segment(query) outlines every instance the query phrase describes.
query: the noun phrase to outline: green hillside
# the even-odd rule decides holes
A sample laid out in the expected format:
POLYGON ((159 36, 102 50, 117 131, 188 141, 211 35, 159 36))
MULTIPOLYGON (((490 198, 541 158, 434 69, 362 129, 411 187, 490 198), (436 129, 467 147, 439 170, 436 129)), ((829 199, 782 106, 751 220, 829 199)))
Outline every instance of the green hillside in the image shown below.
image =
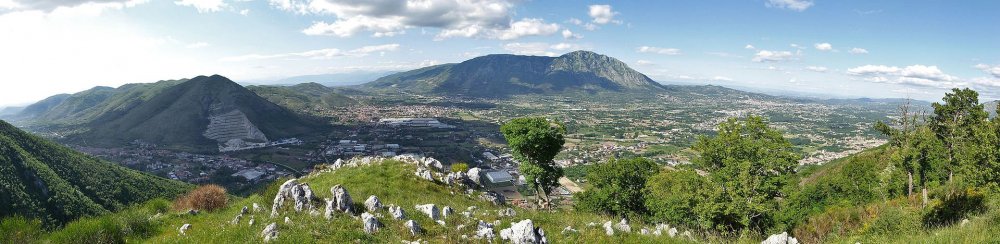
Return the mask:
POLYGON ((357 104, 356 100, 338 93, 335 89, 316 83, 305 83, 291 86, 249 86, 246 88, 273 103, 280 105, 297 112, 307 112, 322 109, 347 106, 357 104))
POLYGON ((323 129, 322 122, 301 116, 258 96, 249 90, 222 76, 213 76, 200 76, 167 88, 144 101, 129 108, 106 113, 87 124, 88 131, 69 137, 70 141, 85 144, 108 145, 119 145, 137 140, 185 150, 213 150, 218 142, 204 136, 210 122, 210 116, 237 110, 269 139, 278 139, 301 135, 323 129))
POLYGON ((72 126, 86 123, 106 114, 128 110, 137 105, 148 100, 165 89, 181 83, 186 80, 166 80, 153 83, 127 84, 117 88, 103 87, 96 87, 80 92, 59 97, 55 96, 32 105, 28 107, 33 109, 23 111, 16 116, 34 126, 72 126))
POLYGON ((81 217, 104 214, 122 209, 132 204, 145 202, 151 199, 163 197, 173 197, 189 189, 188 185, 124 168, 77 152, 29 134, 5 122, 0 121, 0 217, 18 215, 41 220, 48 225, 58 225, 81 217))

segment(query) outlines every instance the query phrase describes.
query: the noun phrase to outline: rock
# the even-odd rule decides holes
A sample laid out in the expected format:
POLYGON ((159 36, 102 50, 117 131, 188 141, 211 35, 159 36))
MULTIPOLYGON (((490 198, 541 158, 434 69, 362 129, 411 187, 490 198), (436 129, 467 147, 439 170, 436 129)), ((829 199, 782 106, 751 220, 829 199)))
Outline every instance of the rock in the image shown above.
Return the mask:
POLYGON ((284 223, 287 224, 291 224, 292 222, 290 218, 286 216, 284 219, 284 223))
POLYGON ((369 213, 366 212, 361 215, 361 220, 363 224, 365 233, 369 234, 373 234, 375 233, 381 228, 382 224, 377 220, 375 216, 369 213))
POLYGON ((506 200, 504 196, 501 194, 492 191, 488 191, 483 193, 484 194, 480 196, 480 199, 493 203, 494 205, 501 206, 505 204, 506 204, 506 200))
POLYGON ((467 211, 471 213, 471 212, 475 212, 478 208, 475 206, 471 206, 467 208, 467 211))
POLYGON ((670 228, 668 231, 668 235, 671 237, 675 237, 678 233, 678 230, 675 228, 670 228))
POLYGON ((561 233, 564 235, 575 233, 578 233, 579 231, 575 229, 574 229, 570 226, 568 226, 564 229, 563 229, 561 233))
POLYGON ((666 230, 670 228, 669 225, 664 224, 660 223, 662 224, 657 224, 653 233, 656 236, 661 236, 663 231, 666 230))
POLYGON ((179 228, 180 235, 186 235, 186 232, 192 227, 191 224, 184 224, 179 228))
POLYGON ((248 213, 249 212, 249 208, 246 206, 244 206, 241 210, 240 215, 243 215, 248 213))
POLYGON ((536 228, 530 218, 513 224, 510 228, 501 230, 500 233, 501 239, 510 241, 515 244, 537 244, 548 243, 543 230, 536 228))
POLYGON ((430 171, 425 168, 418 168, 415 173, 419 178, 430 181, 434 181, 433 175, 432 175, 430 171))
POLYGON ((645 228, 641 228, 640 233, 642 235, 649 235, 650 233, 649 229, 645 228))
POLYGON ((260 212, 262 209, 258 203, 253 203, 252 208, 253 212, 256 213, 260 212))
POLYGON ((468 187, 473 187, 471 181, 465 172, 455 172, 447 174, 443 179, 442 177, 442 181, 447 185, 454 185, 468 187))
POLYGON ((416 236, 422 233, 423 233, 423 229, 413 220, 407 220, 409 221, 405 222, 405 226, 410 232, 412 236, 416 236))
POLYGON ((481 179, 480 175, 482 170, 477 167, 475 167, 470 169, 465 173, 470 181, 477 185, 483 185, 481 181, 481 179))
POLYGON ((272 218, 277 216, 279 211, 283 206, 285 200, 292 197, 292 189, 297 183, 297 179, 290 179, 282 184, 279 189, 273 201, 271 216, 272 218))
POLYGON ((499 210, 498 211, 497 215, 500 217, 512 217, 516 215, 516 212, 511 208, 505 208, 507 209, 499 210))
POLYGON ((605 232, 607 236, 613 236, 614 234, 614 229, 612 228, 612 224, 613 225, 611 221, 608 221, 603 224, 605 231, 605 232))
POLYGON ((397 220, 402 220, 406 218, 406 217, 405 213, 401 207, 395 205, 391 205, 388 209, 393 218, 397 220))
POLYGON ((255 219, 252 215, 251 218, 248 222, 249 227, 250 226, 253 226, 255 223, 255 219))
POLYGON ((425 214, 433 220, 438 221, 436 220, 440 220, 440 211, 435 204, 426 204, 424 205, 416 205, 415 208, 419 211, 425 214))
POLYGON ((230 223, 233 225, 238 225, 241 220, 243 216, 243 214, 240 214, 236 216, 230 223))
POLYGON ((353 202, 347 190, 343 186, 339 185, 336 185, 330 189, 333 197, 331 200, 334 204, 332 206, 334 210, 350 214, 353 214, 353 207, 352 209, 353 202))
POLYGON ((444 171, 444 167, 442 163, 439 161, 433 158, 426 158, 424 162, 423 161, 423 166, 433 169, 439 172, 440 172, 444 171))
POLYGON ((447 226, 446 222, 442 220, 436 220, 438 221, 434 221, 438 224, 442 226, 447 226))
MULTIPOLYGON (((694 238, 692 234, 689 230, 687 230, 680 235, 680 236, 685 237, 690 240, 694 240, 694 238)), ((797 244, 797 241, 793 243, 795 243, 797 244)), ((793 237, 792 239, 794 239, 793 237)))
POLYGON ((494 227, 495 225, 480 220, 477 225, 477 228, 475 237, 479 239, 484 239, 491 240, 496 238, 495 234, 494 233, 494 227))
POLYGON ((193 209, 189 209, 189 211, 187 211, 188 216, 189 215, 193 215, 191 216, 197 215, 199 214, 199 210, 193 209))
POLYGON ((631 232, 631 227, 630 229, 629 223, 627 219, 623 218, 615 227, 619 230, 627 233, 631 232))
POLYGON ((313 193, 310 187, 306 184, 297 184, 291 188, 292 194, 292 198, 295 204, 293 209, 297 212, 312 210, 313 193))
POLYGON ((261 233, 261 235, 264 239, 264 242, 269 242, 275 240, 278 236, 278 227, 276 223, 269 223, 271 224, 267 225, 261 233))
POLYGON ((472 218, 472 213, 468 211, 464 211, 459 214, 463 216, 463 217, 469 219, 467 218, 472 218))
POLYGON ((371 195, 365 202, 364 204, 367 210, 371 212, 376 212, 376 211, 381 209, 383 206, 381 202, 375 195, 371 195))
POLYGON ((452 215, 454 214, 454 210, 449 206, 445 206, 442 210, 442 216, 443 218, 447 218, 452 215))
MULTIPOLYGON (((789 236, 787 232, 782 232, 781 234, 777 234, 769 236, 768 238, 761 242, 761 244, 797 244, 799 243, 797 239, 793 237, 789 236)), ((690 233, 686 231, 685 234, 691 235, 690 234, 690 233)), ((684 234, 681 235, 684 236, 684 234)))
POLYGON ((960 224, 960 227, 965 227, 968 223, 969 225, 970 220, 968 219, 963 219, 960 224))
POLYGON ((587 224, 587 227, 595 227, 599 224, 592 222, 591 222, 587 224))

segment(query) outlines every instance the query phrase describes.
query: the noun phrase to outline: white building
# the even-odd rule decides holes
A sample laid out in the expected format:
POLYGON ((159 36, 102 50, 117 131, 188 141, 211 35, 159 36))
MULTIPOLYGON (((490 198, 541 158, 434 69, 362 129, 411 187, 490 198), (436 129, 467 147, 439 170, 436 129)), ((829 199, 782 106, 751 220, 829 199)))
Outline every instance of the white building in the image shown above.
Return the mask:
POLYGON ((486 173, 486 177, 490 182, 495 184, 498 183, 505 183, 513 181, 513 176, 510 174, 504 171, 491 171, 493 172, 488 172, 486 173))

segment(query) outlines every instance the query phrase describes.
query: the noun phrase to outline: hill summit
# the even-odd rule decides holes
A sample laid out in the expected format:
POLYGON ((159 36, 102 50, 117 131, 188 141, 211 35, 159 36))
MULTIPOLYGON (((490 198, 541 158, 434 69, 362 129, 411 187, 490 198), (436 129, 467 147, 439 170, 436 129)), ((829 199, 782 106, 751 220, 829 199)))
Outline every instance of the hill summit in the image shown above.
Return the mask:
POLYGON ((278 139, 301 135, 322 127, 321 123, 294 113, 263 98, 223 76, 199 76, 165 89, 149 99, 129 109, 106 113, 89 123, 90 130, 75 136, 71 139, 81 143, 118 144, 136 141, 178 147, 199 147, 216 145, 237 146, 247 143, 262 143, 278 139))
POLYGON ((393 74, 364 85, 364 88, 379 90, 391 90, 396 89, 409 92, 488 97, 540 93, 544 94, 574 92, 641 92, 660 91, 666 88, 645 75, 630 68, 627 64, 611 57, 588 51, 576 51, 556 57, 497 54, 478 57, 460 63, 439 65, 393 74))

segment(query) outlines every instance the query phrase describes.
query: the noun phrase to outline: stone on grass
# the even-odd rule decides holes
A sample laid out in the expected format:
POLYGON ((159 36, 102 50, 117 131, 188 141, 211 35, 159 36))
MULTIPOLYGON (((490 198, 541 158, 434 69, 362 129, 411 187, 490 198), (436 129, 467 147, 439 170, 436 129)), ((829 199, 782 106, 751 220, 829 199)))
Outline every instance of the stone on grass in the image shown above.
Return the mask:
POLYGON ((361 220, 363 224, 364 228, 364 231, 369 234, 373 234, 377 232, 381 227, 382 224, 377 220, 375 216, 367 212, 366 212, 361 215, 361 220))
POLYGON ((264 239, 264 242, 269 242, 275 240, 278 236, 278 227, 276 223, 269 223, 271 224, 267 225, 261 233, 261 235, 264 239))
MULTIPOLYGON (((793 237, 789 236, 790 235, 786 232, 782 232, 781 234, 777 234, 769 236, 768 238, 761 242, 761 244, 797 244, 799 243, 797 239, 793 237)), ((689 234, 689 231, 684 233, 689 234)))
POLYGON ((181 235, 186 235, 186 232, 190 229, 192 225, 190 224, 183 224, 179 229, 180 236, 181 235))
POLYGON ((366 208, 369 212, 375 212, 381 209, 383 206, 379 198, 374 195, 371 195, 365 202, 364 204, 366 208))
POLYGON ((515 244, 539 244, 548 243, 543 230, 540 228, 536 228, 531 219, 526 219, 513 224, 510 228, 501 230, 500 235, 503 240, 507 240, 515 244))
POLYGON ((416 236, 422 233, 423 233, 423 229, 413 220, 407 220, 409 221, 405 222, 405 227, 408 229, 412 236, 416 236))
POLYGON ((388 209, 393 218, 397 220, 402 220, 406 218, 406 216, 404 210, 400 207, 395 205, 391 205, 388 209))
POLYGON ((433 220, 438 221, 436 220, 440 220, 440 211, 436 205, 432 204, 426 204, 422 205, 416 205, 415 208, 419 211, 423 213, 433 220))

